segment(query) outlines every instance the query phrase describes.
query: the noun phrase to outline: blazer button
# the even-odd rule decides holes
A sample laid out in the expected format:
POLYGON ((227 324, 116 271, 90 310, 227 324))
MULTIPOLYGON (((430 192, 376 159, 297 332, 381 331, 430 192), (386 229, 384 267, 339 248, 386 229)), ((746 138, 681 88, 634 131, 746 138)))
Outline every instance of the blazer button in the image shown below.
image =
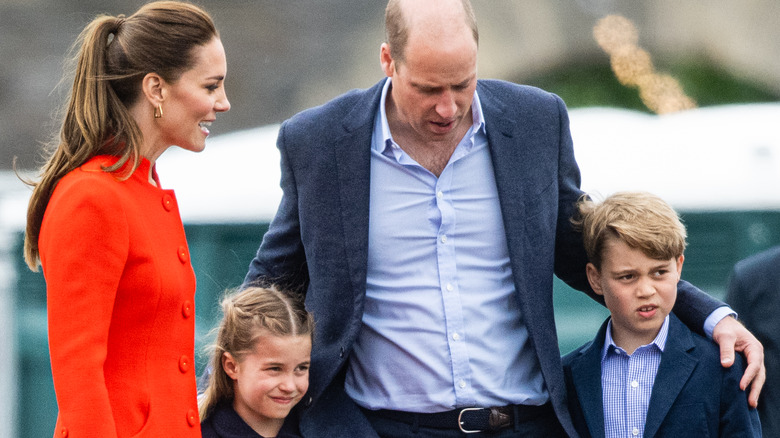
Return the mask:
POLYGON ((198 422, 198 412, 193 409, 189 409, 187 413, 187 422, 190 427, 194 427, 198 422))
POLYGON ((62 427, 60 431, 60 436, 64 438, 68 436, 69 434, 69 432, 67 428, 66 427, 62 427))
POLYGON ((183 263, 184 264, 188 262, 189 258, 186 247, 182 245, 178 249, 178 256, 182 264, 183 263))
POLYGON ((191 301, 187 300, 183 303, 182 308, 182 314, 185 319, 186 319, 190 318, 193 312, 193 307, 194 307, 191 301))
POLYGON ((182 374, 183 373, 187 373, 191 366, 191 362, 187 355, 182 355, 179 360, 179 368, 182 374))
POLYGON ((165 194, 162 199, 162 204, 164 208, 166 211, 170 211, 173 209, 174 205, 174 201, 172 196, 168 194, 165 194))

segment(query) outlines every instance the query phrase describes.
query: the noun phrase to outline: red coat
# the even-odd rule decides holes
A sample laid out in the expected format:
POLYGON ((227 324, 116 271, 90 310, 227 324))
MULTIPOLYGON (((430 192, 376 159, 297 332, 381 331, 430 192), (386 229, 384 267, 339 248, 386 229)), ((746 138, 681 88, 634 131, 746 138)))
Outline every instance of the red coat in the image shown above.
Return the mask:
POLYGON ((150 164, 146 159, 128 180, 122 181, 100 170, 100 165, 110 165, 116 158, 97 157, 64 177, 56 187, 44 215, 39 241, 40 255, 47 286, 49 341, 53 378, 59 411, 54 437, 88 438, 155 437, 200 437, 194 364, 194 306, 195 278, 189 258, 189 252, 174 193, 148 183, 150 164))

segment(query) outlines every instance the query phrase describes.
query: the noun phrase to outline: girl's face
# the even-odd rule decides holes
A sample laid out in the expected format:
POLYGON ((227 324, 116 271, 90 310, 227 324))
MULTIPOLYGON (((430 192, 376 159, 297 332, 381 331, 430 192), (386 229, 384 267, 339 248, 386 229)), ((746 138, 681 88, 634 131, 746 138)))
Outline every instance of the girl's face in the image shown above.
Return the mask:
POLYGON ((240 362, 228 353, 224 353, 222 363, 225 371, 232 380, 235 396, 233 406, 241 418, 262 436, 276 436, 290 410, 299 402, 308 389, 311 346, 311 339, 309 335, 293 336, 279 336, 264 334, 258 337, 252 351, 242 356, 240 362))

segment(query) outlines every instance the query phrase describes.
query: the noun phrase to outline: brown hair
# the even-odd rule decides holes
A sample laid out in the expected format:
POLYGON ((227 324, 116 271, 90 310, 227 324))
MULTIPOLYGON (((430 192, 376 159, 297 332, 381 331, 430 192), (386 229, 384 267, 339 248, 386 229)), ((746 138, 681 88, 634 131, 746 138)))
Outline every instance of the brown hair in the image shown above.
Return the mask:
MULTIPOLYGON (((389 0, 385 12, 385 23, 386 43, 389 45, 392 58, 398 63, 402 63, 405 58, 405 50, 409 36, 409 28, 408 23, 404 16, 402 4, 402 0, 389 0)), ((479 34, 474 11, 472 6, 470 0, 461 0, 467 25, 471 30, 475 41, 478 45, 479 39, 479 34)))
POLYGON ((24 255, 28 266, 35 271, 39 264, 38 238, 45 210, 56 185, 63 176, 82 165, 96 155, 105 154, 118 156, 119 160, 104 171, 116 172, 123 167, 130 171, 120 177, 127 178, 139 165, 142 134, 128 108, 140 97, 142 79, 147 73, 155 72, 168 82, 174 82, 194 64, 193 52, 196 47, 205 45, 218 35, 212 19, 205 11, 191 4, 175 1, 160 1, 146 4, 130 17, 100 15, 85 27, 70 50, 78 53, 71 59, 74 78, 68 101, 61 111, 63 119, 58 138, 53 139, 47 146, 50 156, 41 169, 39 182, 27 182, 34 187, 28 207, 24 255), (124 167, 131 160, 134 165, 124 167))
POLYGON ((314 328, 314 320, 312 314, 305 309, 302 299, 296 295, 284 292, 272 287, 250 287, 228 295, 221 302, 223 318, 217 329, 216 342, 210 347, 211 357, 209 364, 211 371, 206 389, 199 399, 199 412, 201 420, 205 419, 217 404, 233 400, 234 395, 232 379, 227 375, 222 366, 222 358, 225 352, 240 361, 243 355, 253 350, 256 341, 260 336, 268 334, 276 336, 313 336, 314 328))
POLYGON ((619 192, 607 197, 602 203, 597 203, 584 196, 578 203, 579 216, 571 220, 576 228, 582 231, 584 245, 591 263, 600 270, 605 245, 609 239, 620 239, 632 248, 641 250, 648 257, 658 260, 666 260, 683 255, 686 245, 686 230, 678 215, 671 206, 659 197, 646 192, 619 192))

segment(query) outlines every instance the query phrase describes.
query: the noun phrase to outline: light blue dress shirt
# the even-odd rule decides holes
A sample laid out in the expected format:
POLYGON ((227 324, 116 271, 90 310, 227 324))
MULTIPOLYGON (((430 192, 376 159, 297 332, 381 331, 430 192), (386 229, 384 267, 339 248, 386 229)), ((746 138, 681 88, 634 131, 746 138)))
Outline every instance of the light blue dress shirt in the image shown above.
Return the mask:
MULTIPOLYGON (((389 78, 385 84, 375 121, 371 147, 370 194, 367 287, 362 327, 348 365, 345 388, 349 396, 364 408, 436 413, 459 407, 485 407, 512 404, 540 405, 549 400, 536 353, 530 343, 515 291, 505 233, 479 96, 475 93, 472 105, 473 124, 455 149, 446 167, 438 178, 411 158, 392 139, 385 111, 386 97, 391 85, 389 78)), ((710 336, 712 326, 731 310, 725 307, 712 314, 704 326, 710 336)))
POLYGON ((669 316, 667 315, 659 332, 652 343, 639 347, 629 356, 626 351, 615 344, 611 335, 612 325, 610 319, 606 332, 606 336, 602 353, 601 372, 605 433, 606 438, 622 438, 643 437, 646 418, 653 386, 657 373, 668 334, 669 316))
POLYGON ((347 392, 359 405, 371 409, 389 409, 417 412, 436 412, 471 406, 500 406, 515 403, 540 405, 549 400, 536 354, 530 344, 515 292, 505 234, 479 97, 476 93, 472 104, 473 125, 457 146, 444 170, 438 178, 407 155, 392 139, 385 112, 385 99, 391 83, 388 79, 382 95, 372 141, 367 287, 363 324, 348 366, 345 387, 347 392))

